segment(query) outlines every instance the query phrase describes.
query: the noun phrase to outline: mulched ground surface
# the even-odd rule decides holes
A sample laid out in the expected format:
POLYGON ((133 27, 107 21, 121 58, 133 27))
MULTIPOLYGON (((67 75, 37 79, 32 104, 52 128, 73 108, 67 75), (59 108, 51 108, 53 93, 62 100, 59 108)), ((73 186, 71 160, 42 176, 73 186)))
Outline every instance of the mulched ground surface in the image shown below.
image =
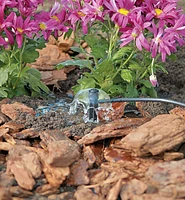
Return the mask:
MULTIPOLYGON (((137 109, 142 113, 139 116, 133 113, 129 117, 125 115, 123 111, 125 104, 117 104, 115 113, 109 113, 111 119, 120 118, 110 123, 102 122, 98 124, 84 123, 82 118, 83 114, 80 109, 77 115, 68 115, 69 103, 73 100, 65 95, 66 93, 76 81, 81 74, 81 70, 74 70, 68 74, 68 79, 64 81, 59 82, 60 92, 55 89, 56 99, 52 97, 47 99, 23 97, 19 97, 5 101, 0 104, 12 104, 16 102, 22 103, 36 111, 37 108, 47 106, 64 99, 64 104, 56 109, 53 106, 50 111, 39 116, 29 113, 20 111, 15 121, 7 114, 0 116, 1 123, 0 130, 0 199, 75 199, 79 200, 104 199, 114 200, 137 199, 181 199, 185 198, 184 178, 185 174, 183 168, 184 164, 184 141, 185 123, 183 117, 185 114, 184 110, 180 110, 181 117, 166 115, 153 121, 150 119, 161 114, 167 114, 175 105, 162 103, 144 103, 137 109), (137 146, 132 139, 135 134, 132 130, 141 125, 146 124, 147 120, 151 122, 151 132, 150 139, 144 128, 141 132, 146 135, 137 138, 137 146), (131 138, 125 135, 130 135, 131 130, 133 135, 131 138), (167 132, 166 127, 173 132, 167 132), (179 174, 180 179, 175 175, 179 174), (130 143, 130 148, 126 145, 130 143)), ((159 97, 185 102, 185 48, 181 48, 177 53, 177 60, 173 62, 168 60, 165 65, 169 74, 159 73, 157 75, 159 84, 158 91, 159 97)), ((179 110, 172 113, 179 112, 179 110)))

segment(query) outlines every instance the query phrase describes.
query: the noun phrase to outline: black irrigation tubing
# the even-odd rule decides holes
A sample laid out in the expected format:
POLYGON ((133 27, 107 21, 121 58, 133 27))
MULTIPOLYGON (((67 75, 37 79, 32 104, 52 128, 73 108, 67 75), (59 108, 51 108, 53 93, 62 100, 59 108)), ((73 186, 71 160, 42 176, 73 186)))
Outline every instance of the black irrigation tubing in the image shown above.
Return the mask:
POLYGON ((98 100, 98 103, 106 103, 121 102, 158 102, 167 103, 174 104, 180 106, 185 107, 185 103, 172 100, 168 99, 158 98, 114 98, 112 99, 104 99, 98 100))

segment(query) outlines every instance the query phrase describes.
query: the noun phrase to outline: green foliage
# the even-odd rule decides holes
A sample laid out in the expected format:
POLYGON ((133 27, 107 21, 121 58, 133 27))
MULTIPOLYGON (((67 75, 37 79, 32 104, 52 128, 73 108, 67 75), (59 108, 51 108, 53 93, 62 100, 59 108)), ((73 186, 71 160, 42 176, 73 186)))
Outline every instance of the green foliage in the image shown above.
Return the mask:
POLYGON ((11 98, 15 96, 27 95, 36 96, 40 96, 42 92, 43 93, 47 94, 49 93, 49 89, 40 81, 41 77, 41 75, 39 71, 35 69, 29 67, 28 64, 33 62, 38 58, 39 54, 36 50, 36 49, 40 49, 44 47, 46 42, 42 39, 35 40, 31 40, 27 39, 29 40, 27 46, 25 40, 23 47, 19 49, 16 45, 13 46, 9 49, 0 48, 0 52, 0 98, 4 98, 6 97, 11 98))
POLYGON ((128 97, 149 96, 153 97, 157 97, 157 93, 149 80, 149 76, 158 70, 162 70, 163 72, 168 73, 160 62, 154 63, 154 59, 152 58, 150 53, 144 50, 141 52, 135 47, 134 43, 121 48, 119 38, 118 27, 114 26, 111 22, 107 24, 96 24, 90 28, 88 34, 84 36, 76 34, 76 37, 81 39, 79 40, 80 42, 82 38, 87 43, 91 50, 90 52, 87 52, 81 47, 79 42, 79 47, 72 47, 71 49, 79 53, 83 53, 86 57, 84 60, 76 58, 60 63, 56 66, 58 70, 59 69, 65 66, 75 65, 81 68, 87 68, 91 71, 84 73, 82 78, 77 81, 77 85, 72 88, 76 94, 80 90, 90 88, 98 88, 103 90, 108 93, 112 97, 119 96, 128 97), (99 30, 103 30, 100 35, 99 30))

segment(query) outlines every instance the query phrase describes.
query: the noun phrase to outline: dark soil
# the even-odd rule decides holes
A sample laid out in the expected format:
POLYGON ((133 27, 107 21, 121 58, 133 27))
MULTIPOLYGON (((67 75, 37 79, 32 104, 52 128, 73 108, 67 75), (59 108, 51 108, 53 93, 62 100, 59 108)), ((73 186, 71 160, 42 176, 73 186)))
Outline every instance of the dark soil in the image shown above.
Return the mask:
MULTIPOLYGON (((165 67, 168 72, 168 74, 161 72, 158 73, 157 76, 159 84, 159 87, 157 88, 156 89, 158 93, 158 97, 163 98, 169 99, 185 103, 185 65, 184 67, 185 59, 185 47, 180 47, 176 53, 177 59, 174 61, 169 60, 165 63, 165 67)), ((153 116, 164 113, 168 113, 171 109, 175 107, 176 106, 172 104, 162 103, 156 103, 150 102, 146 103, 145 104, 145 110, 147 111, 153 116)))

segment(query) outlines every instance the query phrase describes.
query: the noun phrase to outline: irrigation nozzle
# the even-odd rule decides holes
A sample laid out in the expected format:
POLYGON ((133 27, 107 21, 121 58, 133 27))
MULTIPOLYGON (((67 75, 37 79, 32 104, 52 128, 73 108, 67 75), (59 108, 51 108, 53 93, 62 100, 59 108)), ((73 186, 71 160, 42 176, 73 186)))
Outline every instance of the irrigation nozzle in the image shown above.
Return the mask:
POLYGON ((89 92, 89 102, 88 115, 89 121, 96 122, 98 117, 97 114, 96 110, 98 107, 98 103, 99 91, 96 89, 90 89, 89 92))

